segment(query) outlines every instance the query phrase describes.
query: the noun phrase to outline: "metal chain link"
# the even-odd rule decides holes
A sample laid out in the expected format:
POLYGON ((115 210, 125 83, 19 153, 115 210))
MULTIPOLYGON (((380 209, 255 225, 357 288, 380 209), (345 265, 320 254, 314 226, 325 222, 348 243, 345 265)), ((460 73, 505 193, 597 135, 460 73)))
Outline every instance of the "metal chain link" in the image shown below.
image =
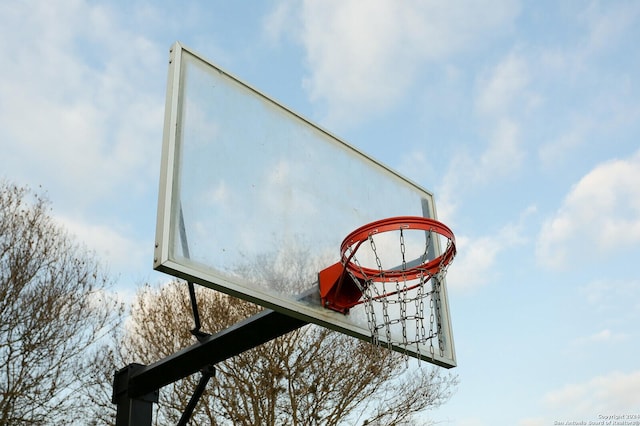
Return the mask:
POLYGON ((442 333, 442 319, 441 314, 440 283, 440 276, 433 278, 434 286, 434 293, 431 297, 435 300, 437 328, 437 333, 439 348, 440 355, 443 356, 444 354, 444 337, 442 333))
MULTIPOLYGON (((358 267, 365 280, 363 285, 349 270, 351 277, 362 291, 364 308, 372 338, 372 343, 380 347, 384 335, 385 344, 390 350, 394 344, 403 347, 407 350, 414 345, 413 349, 419 358, 426 354, 421 353, 421 346, 428 343, 429 355, 432 359, 435 357, 437 344, 440 356, 444 356, 444 339, 442 333, 440 301, 440 280, 446 273, 447 266, 442 259, 439 273, 434 277, 425 270, 415 279, 398 278, 392 281, 384 280, 385 273, 372 232, 368 237, 370 247, 375 259, 377 275, 367 276, 361 264, 352 250, 349 254, 351 261, 358 267), (394 340, 393 335, 396 329, 401 329, 401 336, 394 340), (426 313, 426 298, 429 298, 429 309, 428 320, 426 313), (415 329, 415 335, 407 334, 410 329, 415 329), (430 291, 425 287, 430 283, 430 291), (428 333, 426 323, 429 320, 428 333), (392 309, 390 305, 398 305, 392 309)), ((434 247, 432 231, 426 231, 424 250, 421 256, 422 264, 427 261, 434 247)), ((399 241, 402 260, 402 271, 406 271, 407 266, 406 255, 407 248, 403 229, 399 228, 399 241)), ((408 361, 408 355, 405 350, 405 357, 408 361)), ((451 244, 449 240, 447 249, 451 244)))
POLYGON ((421 356, 420 350, 420 346, 419 342, 423 342, 424 336, 423 329, 424 331, 424 319, 422 311, 423 307, 423 297, 424 299, 423 288, 422 275, 419 277, 420 281, 420 285, 417 290, 417 295, 414 302, 415 304, 415 333, 416 349, 419 360, 421 356))
POLYGON ((376 245, 372 234, 370 234, 368 238, 370 243, 371 248, 375 256, 375 260, 379 271, 382 277, 383 271, 381 261, 377 253, 376 245))
POLYGON ((430 311, 430 330, 429 335, 430 337, 429 342, 430 340, 430 345, 429 349, 431 357, 433 358, 435 353, 433 342, 434 341, 433 336, 434 338, 434 308, 433 291, 432 291, 430 299, 429 307, 430 311))
POLYGON ((404 237, 404 233, 402 228, 400 228, 400 249, 402 257, 402 271, 406 271, 406 265, 405 252, 406 250, 404 237))

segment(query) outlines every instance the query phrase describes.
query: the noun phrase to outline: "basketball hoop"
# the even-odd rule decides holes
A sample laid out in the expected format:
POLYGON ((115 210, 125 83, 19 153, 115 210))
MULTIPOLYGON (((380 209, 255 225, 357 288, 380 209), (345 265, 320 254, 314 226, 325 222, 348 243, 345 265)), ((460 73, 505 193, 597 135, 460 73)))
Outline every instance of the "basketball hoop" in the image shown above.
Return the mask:
POLYGON ((379 345, 383 342, 390 347, 395 345, 405 347, 430 343, 431 356, 434 352, 434 338, 439 342, 438 347, 442 348, 440 328, 440 300, 441 282, 456 253, 454 233, 445 225, 435 220, 422 217, 406 216, 379 220, 363 226, 350 233, 341 244, 341 261, 319 272, 320 295, 324 307, 346 314, 355 306, 364 304, 368 323, 374 343, 379 345), (401 340, 393 340, 391 335, 402 335, 401 340))

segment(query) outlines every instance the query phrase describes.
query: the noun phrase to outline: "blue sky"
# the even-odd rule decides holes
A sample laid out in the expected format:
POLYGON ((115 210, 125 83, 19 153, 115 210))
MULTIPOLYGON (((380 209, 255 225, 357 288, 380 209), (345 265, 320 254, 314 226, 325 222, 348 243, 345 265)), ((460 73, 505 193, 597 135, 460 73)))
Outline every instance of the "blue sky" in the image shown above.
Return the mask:
POLYGON ((169 46, 178 40, 436 194, 439 217, 455 231, 460 252, 449 272, 450 300, 458 360, 459 390, 448 404, 430 413, 432 419, 455 425, 550 425, 557 421, 591 421, 607 415, 640 415, 640 275, 635 268, 640 255, 640 58, 640 3, 633 1, 520 2, 513 0, 449 2, 416 1, 110 2, 52 1, 0 2, 0 46, 4 53, 0 76, 0 175, 16 182, 47 190, 56 218, 106 262, 122 295, 133 294, 140 282, 164 279, 151 269, 169 46))

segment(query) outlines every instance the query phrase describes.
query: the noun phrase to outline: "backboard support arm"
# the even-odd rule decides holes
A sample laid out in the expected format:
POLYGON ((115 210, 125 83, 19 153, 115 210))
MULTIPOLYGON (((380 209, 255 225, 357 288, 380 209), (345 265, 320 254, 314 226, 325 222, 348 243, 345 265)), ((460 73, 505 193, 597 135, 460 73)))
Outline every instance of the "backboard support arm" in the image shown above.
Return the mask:
POLYGON ((213 335, 205 337, 197 343, 150 365, 132 364, 115 373, 112 402, 117 404, 118 414, 116 418, 116 426, 152 426, 152 404, 158 400, 157 396, 160 388, 239 354, 297 329, 307 324, 306 321, 275 311, 267 309, 232 326, 213 335))
POLYGON ((202 370, 202 374, 198 384, 177 425, 178 426, 186 426, 192 415, 199 400, 204 392, 209 381, 215 374, 215 368, 213 365, 209 365, 202 370))
MULTIPOLYGON (((201 324, 195 290, 195 284, 189 280, 188 284, 188 288, 192 310, 194 321, 194 328, 190 331, 192 335, 194 335, 199 342, 206 337, 211 335, 202 331, 201 330, 201 324)), ((189 247, 185 228, 183 211, 182 206, 180 206, 179 221, 179 232, 182 250, 185 258, 189 259, 190 257, 189 247)))
POLYGON ((210 336, 210 334, 202 331, 201 328, 201 324, 199 312, 197 302, 195 290, 195 286, 193 282, 188 282, 188 288, 194 321, 194 328, 190 331, 192 335, 194 335, 199 342, 205 338, 210 336))

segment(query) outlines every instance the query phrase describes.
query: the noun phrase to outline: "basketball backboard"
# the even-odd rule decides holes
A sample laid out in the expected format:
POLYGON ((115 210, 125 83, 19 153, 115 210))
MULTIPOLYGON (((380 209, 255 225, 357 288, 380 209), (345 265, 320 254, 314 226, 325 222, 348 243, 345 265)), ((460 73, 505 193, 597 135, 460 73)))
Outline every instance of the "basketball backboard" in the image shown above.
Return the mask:
MULTIPOLYGON (((154 269, 251 301, 268 308, 366 340, 372 340, 364 305, 355 306, 346 314, 323 308, 318 291, 318 272, 339 260, 342 238, 361 225, 386 217, 408 215, 436 218, 432 194, 243 82, 179 43, 171 47, 165 118, 154 269)), ((445 282, 441 282, 435 315, 438 328, 435 351, 426 347, 393 347, 397 350, 448 368, 456 365, 445 282)))

